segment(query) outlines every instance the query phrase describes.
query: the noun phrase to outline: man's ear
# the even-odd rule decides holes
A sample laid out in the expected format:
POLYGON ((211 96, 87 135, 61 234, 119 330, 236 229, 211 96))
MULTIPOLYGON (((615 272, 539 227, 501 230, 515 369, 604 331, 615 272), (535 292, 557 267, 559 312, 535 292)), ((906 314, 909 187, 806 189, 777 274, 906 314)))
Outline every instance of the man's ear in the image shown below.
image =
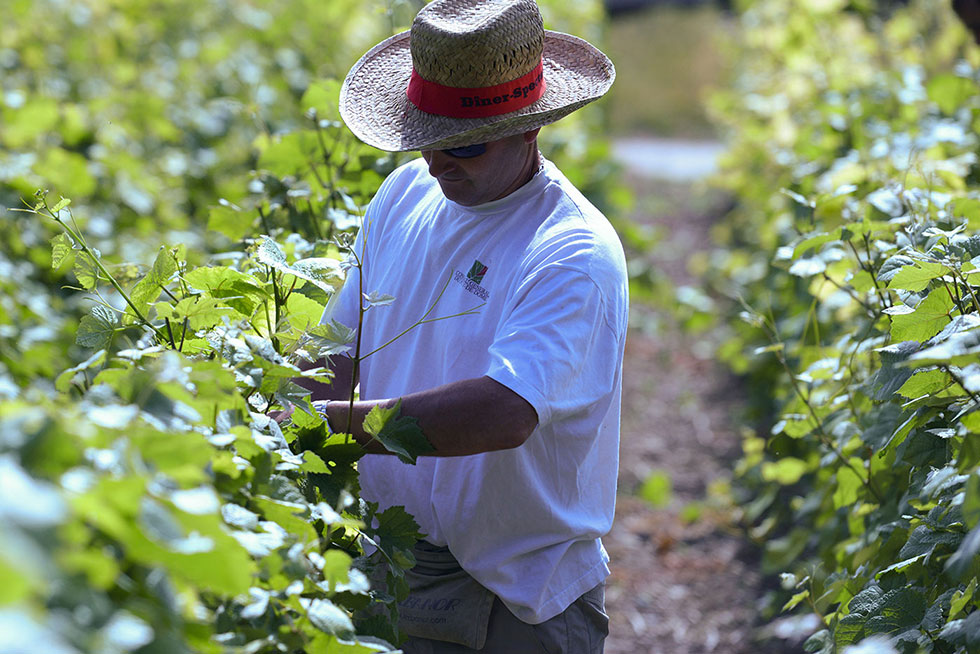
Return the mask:
POLYGON ((530 131, 524 132, 523 136, 524 136, 525 143, 529 144, 535 141, 540 130, 540 127, 534 129, 530 131))

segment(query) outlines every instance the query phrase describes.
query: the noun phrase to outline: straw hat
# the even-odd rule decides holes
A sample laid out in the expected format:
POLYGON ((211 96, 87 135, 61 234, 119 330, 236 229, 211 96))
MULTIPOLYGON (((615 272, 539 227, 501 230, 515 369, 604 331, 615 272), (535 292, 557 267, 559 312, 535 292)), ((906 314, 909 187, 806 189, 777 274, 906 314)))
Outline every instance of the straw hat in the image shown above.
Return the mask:
POLYGON ((545 29, 535 0, 436 0, 419 11, 410 30, 391 37, 372 48, 350 69, 340 93, 340 114, 347 125, 362 141, 386 151, 454 148, 503 138, 550 124, 604 95, 616 77, 613 65, 605 55, 583 39, 545 29))

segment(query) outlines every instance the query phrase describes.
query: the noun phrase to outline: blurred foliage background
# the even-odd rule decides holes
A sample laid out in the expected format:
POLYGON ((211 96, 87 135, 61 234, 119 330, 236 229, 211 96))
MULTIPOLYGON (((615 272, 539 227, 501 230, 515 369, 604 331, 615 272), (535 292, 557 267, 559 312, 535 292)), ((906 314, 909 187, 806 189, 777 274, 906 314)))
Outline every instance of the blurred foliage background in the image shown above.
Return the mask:
MULTIPOLYGON (((718 195, 710 246, 687 261, 696 288, 679 288, 657 271, 657 256, 635 279, 633 298, 656 303, 700 335, 701 354, 719 358, 737 375, 743 399, 743 456, 734 464, 730 516, 761 549, 763 570, 782 581, 761 606, 764 618, 795 614, 808 652, 965 653, 980 649, 980 471, 977 324, 978 178, 977 148, 980 50, 952 7, 969 17, 976 3, 939 0, 744 0, 732 3, 732 13, 659 7, 613 19, 610 48, 625 54, 620 70, 634 65, 638 83, 615 90, 610 107, 625 135, 715 137, 726 145, 719 172, 705 184, 654 184, 637 200, 655 212, 679 214, 718 195), (658 43, 681 43, 664 54, 658 43)), ((638 252, 660 250, 663 233, 631 225, 623 233, 638 252)))
POLYGON ((970 344, 976 336, 977 199, 980 51, 948 1, 928 0, 901 2, 747 0, 736 3, 739 19, 731 84, 711 98, 711 110, 727 149, 715 184, 731 193, 732 205, 715 223, 712 253, 699 263, 706 290, 718 299, 718 356, 742 377, 746 393, 743 457, 735 467, 735 515, 763 549, 763 567, 771 574, 782 573, 782 590, 773 594, 769 611, 815 615, 819 628, 803 646, 807 652, 973 652, 980 646, 980 613, 976 594, 980 557, 980 456, 977 449, 977 349, 970 344))
POLYGON ((710 93, 726 84, 733 60, 728 56, 736 28, 735 16, 714 2, 699 2, 689 6, 673 2, 652 2, 635 8, 618 12, 611 17, 607 32, 607 51, 617 67, 617 79, 608 102, 609 123, 614 136, 654 136, 666 138, 717 139, 717 129, 709 115, 707 101, 710 93))

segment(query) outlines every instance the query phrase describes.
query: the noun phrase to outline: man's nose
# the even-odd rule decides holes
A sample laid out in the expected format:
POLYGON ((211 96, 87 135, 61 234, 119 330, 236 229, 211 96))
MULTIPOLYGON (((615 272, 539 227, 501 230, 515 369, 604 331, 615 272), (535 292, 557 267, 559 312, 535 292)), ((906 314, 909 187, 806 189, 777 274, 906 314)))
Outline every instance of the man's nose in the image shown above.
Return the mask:
POLYGON ((437 178, 444 173, 456 165, 454 158, 439 150, 424 150, 422 154, 428 165, 428 171, 430 175, 437 178))

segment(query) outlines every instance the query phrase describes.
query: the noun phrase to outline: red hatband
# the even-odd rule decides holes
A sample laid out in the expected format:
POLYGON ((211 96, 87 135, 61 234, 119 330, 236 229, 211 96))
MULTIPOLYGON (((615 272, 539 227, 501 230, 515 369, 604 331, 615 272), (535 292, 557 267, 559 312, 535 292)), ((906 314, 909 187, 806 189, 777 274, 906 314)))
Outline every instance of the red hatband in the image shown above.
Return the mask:
POLYGON ((542 97, 546 87, 543 75, 543 66, 540 62, 531 72, 513 81, 489 87, 469 88, 450 87, 425 80, 413 70, 407 91, 408 98, 417 108, 428 113, 455 118, 479 118, 495 116, 516 111, 530 105, 542 97))

